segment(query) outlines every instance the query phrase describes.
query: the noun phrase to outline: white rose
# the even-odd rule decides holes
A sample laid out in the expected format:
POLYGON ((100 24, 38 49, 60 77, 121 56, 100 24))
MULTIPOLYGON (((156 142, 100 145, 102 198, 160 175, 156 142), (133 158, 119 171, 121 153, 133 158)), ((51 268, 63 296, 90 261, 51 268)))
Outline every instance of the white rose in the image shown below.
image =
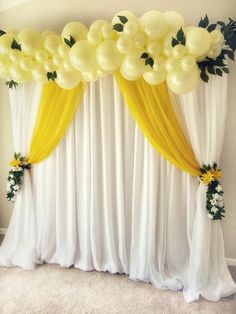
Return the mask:
POLYGON ((9 177, 12 178, 14 177, 13 174, 10 174, 9 177))
POLYGON ((216 193, 214 194, 213 195, 213 199, 218 200, 219 199, 219 195, 220 194, 216 193))
POLYGON ((222 208, 224 207, 224 202, 222 201, 218 203, 218 206, 222 208))
POLYGON ((218 199, 219 202, 222 202, 223 200, 223 196, 221 194, 218 199))
POLYGON ((217 205, 217 201, 214 199, 213 199, 210 201, 211 205, 215 206, 213 205, 217 205))
POLYGON ((208 212, 208 217, 212 220, 213 219, 213 215, 209 213, 208 212))
POLYGON ((218 184, 216 188, 216 191, 219 192, 223 191, 222 185, 220 184, 218 184))
POLYGON ((219 212, 218 211, 218 208, 214 206, 215 207, 212 207, 211 211, 215 213, 219 212))
POLYGON ((15 184, 14 180, 10 180, 10 184, 12 185, 15 184))

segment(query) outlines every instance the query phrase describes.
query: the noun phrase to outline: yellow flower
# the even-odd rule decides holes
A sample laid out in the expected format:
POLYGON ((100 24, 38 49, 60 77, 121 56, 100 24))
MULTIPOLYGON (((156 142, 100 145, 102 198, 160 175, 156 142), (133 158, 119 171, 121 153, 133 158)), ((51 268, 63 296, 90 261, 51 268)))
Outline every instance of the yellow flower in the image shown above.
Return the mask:
POLYGON ((217 180, 221 178, 222 178, 223 174, 221 170, 219 169, 214 170, 216 169, 212 169, 211 171, 213 176, 215 180, 217 180))
POLYGON ((207 185, 213 181, 214 181, 214 177, 211 171, 207 171, 207 172, 201 175, 201 181, 206 185, 207 185))
POLYGON ((10 163, 11 166, 17 168, 18 169, 21 165, 21 163, 20 158, 16 158, 18 159, 13 159, 10 163))

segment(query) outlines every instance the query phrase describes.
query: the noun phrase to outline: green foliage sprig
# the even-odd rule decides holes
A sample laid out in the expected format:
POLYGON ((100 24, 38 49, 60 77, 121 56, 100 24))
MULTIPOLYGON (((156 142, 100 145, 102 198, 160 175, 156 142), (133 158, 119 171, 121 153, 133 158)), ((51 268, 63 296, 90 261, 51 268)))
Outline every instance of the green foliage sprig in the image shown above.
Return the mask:
POLYGON ((14 37, 11 45, 12 50, 13 49, 16 49, 21 51, 21 44, 18 43, 14 37))
POLYGON ((47 77, 49 82, 50 80, 54 81, 55 81, 55 80, 57 77, 57 72, 55 71, 53 72, 47 72, 47 77))
POLYGON ((124 16, 119 16, 118 14, 118 17, 121 23, 117 23, 113 25, 113 29, 117 31, 118 32, 122 32, 124 28, 124 23, 125 25, 128 21, 128 19, 124 16))
POLYGON ((182 26, 178 32, 177 31, 176 38, 174 37, 172 37, 172 47, 174 47, 179 44, 185 45, 186 43, 186 37, 184 31, 182 30, 182 26))
POLYGON ((143 59, 145 59, 145 65, 150 65, 151 67, 152 68, 153 68, 154 62, 153 58, 149 56, 149 54, 145 52, 143 53, 142 54, 140 58, 143 59))
POLYGON ((6 35, 6 32, 2 30, 0 30, 0 36, 4 35, 5 33, 6 35))
POLYGON ((13 89, 13 87, 16 88, 18 87, 18 83, 13 80, 8 80, 7 82, 6 80, 6 85, 7 85, 9 89, 13 89))
POLYGON ((73 36, 70 35, 70 39, 64 38, 64 42, 71 48, 76 42, 76 41, 73 36))

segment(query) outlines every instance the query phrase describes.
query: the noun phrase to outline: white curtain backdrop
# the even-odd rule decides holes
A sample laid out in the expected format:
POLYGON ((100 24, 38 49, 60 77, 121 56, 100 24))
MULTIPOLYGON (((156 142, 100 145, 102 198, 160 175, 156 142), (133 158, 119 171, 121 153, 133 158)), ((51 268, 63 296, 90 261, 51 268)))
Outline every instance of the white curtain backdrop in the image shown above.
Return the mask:
MULTIPOLYGON (((224 261, 223 242, 220 223, 210 222, 203 207, 204 197, 204 188, 199 186, 197 179, 181 171, 160 156, 144 137, 128 111, 118 87, 112 77, 107 77, 95 83, 91 83, 85 95, 84 100, 73 122, 64 138, 49 158, 39 164, 33 166, 30 176, 25 173, 24 186, 17 199, 9 228, 0 251, 0 265, 11 266, 17 265, 27 269, 33 269, 35 265, 43 262, 57 263, 64 267, 74 266, 83 270, 94 270, 125 273, 132 279, 150 282, 158 288, 176 290, 183 289, 186 301, 192 301, 198 298, 200 294, 211 300, 217 300, 222 296, 232 293, 236 287, 228 272, 224 261), (209 260, 202 256, 203 248, 199 243, 205 242, 209 260), (211 257, 218 259, 212 262, 215 266, 220 259, 220 266, 211 268, 211 257), (201 209, 198 200, 202 200, 201 209), (205 239, 206 234, 211 234, 205 239)), ((37 111, 41 88, 30 85, 13 91, 11 99, 12 109, 16 114, 15 121, 20 120, 19 130, 32 129, 37 111), (16 113, 15 109, 20 107, 21 111, 16 113), (23 119, 27 124, 22 124, 23 119)), ((14 132, 15 137, 22 138, 24 143, 31 137, 30 133, 14 132)), ((187 123, 188 110, 181 99, 181 110, 187 123)), ((28 146, 16 146, 16 151, 27 153, 28 146)), ((196 95, 195 105, 199 107, 199 100, 196 95)), ((193 98, 194 92, 187 97, 193 98)), ((215 156, 211 155, 210 163, 215 156)))

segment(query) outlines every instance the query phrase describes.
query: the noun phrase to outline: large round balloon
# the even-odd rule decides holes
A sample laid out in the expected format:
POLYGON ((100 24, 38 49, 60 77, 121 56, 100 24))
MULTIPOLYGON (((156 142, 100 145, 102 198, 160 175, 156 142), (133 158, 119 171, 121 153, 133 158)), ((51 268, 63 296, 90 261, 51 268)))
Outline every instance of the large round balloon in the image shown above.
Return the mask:
POLYGON ((168 25, 166 19, 164 15, 158 11, 149 11, 142 15, 142 16, 139 20, 140 23, 144 31, 148 36, 150 40, 156 40, 161 38, 165 36, 167 32, 168 28, 168 25))
POLYGON ((68 23, 64 28, 61 35, 63 39, 65 38, 70 39, 70 35, 71 36, 77 41, 81 40, 86 39, 87 34, 88 30, 86 26, 80 22, 76 21, 71 21, 73 22, 68 23))
POLYGON ((182 26, 182 29, 185 25, 185 22, 183 17, 182 16, 182 15, 177 12, 173 11, 168 11, 164 13, 164 15, 167 21, 168 25, 168 32, 172 32, 177 33, 177 32, 182 26))
POLYGON ((82 72, 88 72, 96 68, 97 64, 96 59, 96 50, 94 46, 87 41, 86 40, 82 40, 78 42, 71 48, 70 53, 70 55, 69 53, 71 63, 74 68, 82 72))
POLYGON ((80 76, 78 72, 74 70, 75 71, 66 71, 66 70, 62 68, 57 70, 57 75, 56 82, 61 88, 66 89, 71 89, 75 87, 79 84, 80 80, 80 76))
POLYGON ((19 63, 21 68, 25 71, 30 71, 34 68, 35 64, 33 60, 29 57, 25 56, 27 57, 25 57, 19 61, 21 62, 19 63))
POLYGON ((186 56, 182 58, 180 63, 181 65, 182 70, 187 71, 188 71, 195 67, 196 65, 196 60, 193 56, 189 55, 186 55, 186 56))
POLYGON ((64 58, 69 54, 70 48, 67 44, 63 43, 58 47, 58 54, 63 58, 64 58))
POLYGON ((186 35, 186 47, 188 51, 188 53, 196 57, 199 57, 204 55, 207 54, 210 48, 211 42, 211 37, 209 33, 206 29, 199 27, 194 27, 188 31, 186 35))
POLYGON ((98 45, 101 42, 102 38, 102 34, 100 30, 94 29, 90 29, 88 33, 87 34, 87 39, 90 43, 94 45, 98 45))
POLYGON ((179 71, 169 72, 167 75, 167 83, 169 88, 175 93, 180 95, 188 92, 194 89, 198 86, 200 79, 200 73, 198 68, 197 66, 192 69, 188 71, 178 70, 179 71))
POLYGON ((23 29, 18 33, 17 37, 17 41, 20 45, 21 43, 21 48, 24 53, 30 56, 34 56, 35 51, 36 51, 42 48, 43 40, 43 39, 40 33, 34 29, 28 28, 27 29, 23 29))
POLYGON ((121 55, 118 51, 116 47, 116 42, 112 40, 105 40, 97 47, 96 54, 97 61, 102 70, 109 71, 115 71, 119 66, 121 62, 121 55))
POLYGON ((116 46, 119 52, 125 54, 129 52, 133 48, 134 44, 134 43, 130 36, 126 35, 119 37, 118 40, 116 42, 116 46))
POLYGON ((1 36, 0 37, 0 54, 3 54, 8 52, 11 48, 12 43, 14 38, 14 36, 15 35, 7 33, 9 34, 5 34, 1 36))
POLYGON ((147 52, 153 57, 155 57, 161 53, 161 46, 160 42, 156 41, 153 41, 149 43, 147 47, 147 52))
POLYGON ((27 71, 25 71, 17 64, 13 64, 15 65, 11 65, 9 68, 10 75, 13 81, 20 83, 24 83, 29 82, 32 78, 31 72, 27 71))
POLYGON ((44 84, 48 82, 47 75, 47 73, 42 64, 38 64, 32 71, 32 75, 34 80, 37 82, 44 84))
POLYGON ((143 49, 147 44, 148 40, 147 36, 144 32, 140 31, 139 31, 137 35, 135 36, 133 40, 134 42, 135 47, 138 49, 143 49))
POLYGON ((133 37, 138 33, 139 27, 138 23, 134 20, 131 20, 126 23, 125 23, 123 31, 124 33, 125 34, 133 37))
POLYGON ((44 43, 44 48, 46 49, 52 54, 56 53, 59 47, 62 43, 62 40, 60 36, 56 34, 50 34, 45 38, 44 43))
POLYGON ((145 64, 143 59, 140 58, 142 51, 134 51, 125 55, 123 60, 121 64, 120 71, 121 73, 126 79, 131 80, 136 80, 140 78, 144 72, 145 68, 145 64))
POLYGON ((157 71, 152 70, 145 72, 143 75, 144 80, 148 83, 152 85, 156 85, 162 83, 166 78, 167 73, 166 72, 165 70, 161 71, 157 71))
POLYGON ((49 57, 48 52, 46 50, 40 49, 42 50, 39 50, 35 52, 35 56, 36 60, 40 63, 43 63, 47 61, 49 57))
POLYGON ((113 17, 112 21, 112 25, 119 23, 121 23, 119 16, 123 16, 127 18, 129 22, 131 20, 136 20, 136 17, 132 12, 128 11, 121 11, 119 12, 113 17))
POLYGON ((109 22, 105 20, 100 19, 95 21, 90 25, 90 30, 94 30, 99 31, 101 30, 102 26, 106 25, 110 25, 110 23, 109 22))
POLYGON ((14 63, 18 63, 23 59, 24 55, 25 54, 21 53, 23 52, 17 49, 12 49, 10 50, 8 55, 10 60, 14 63))

